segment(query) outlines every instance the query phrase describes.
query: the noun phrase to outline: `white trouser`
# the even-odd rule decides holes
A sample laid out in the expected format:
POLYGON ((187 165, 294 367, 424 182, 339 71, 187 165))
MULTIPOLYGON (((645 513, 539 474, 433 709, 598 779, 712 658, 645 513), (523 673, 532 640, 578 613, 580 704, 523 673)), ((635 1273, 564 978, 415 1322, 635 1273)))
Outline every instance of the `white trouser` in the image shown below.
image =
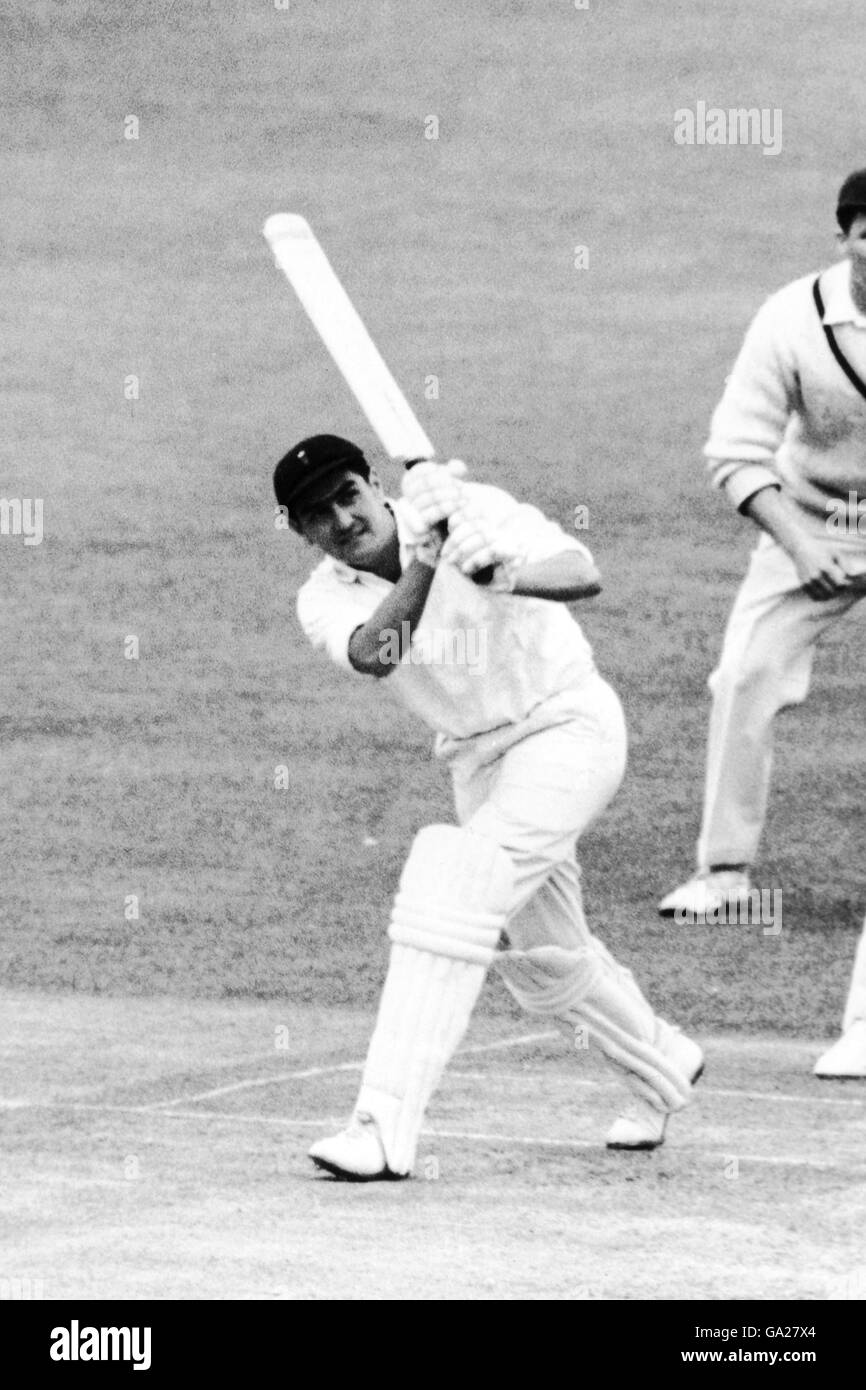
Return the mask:
POLYGON ((606 809, 623 779, 626 761, 626 731, 621 705, 615 692, 599 675, 592 675, 581 688, 580 706, 567 721, 523 735, 515 728, 510 742, 487 764, 456 758, 452 765, 457 820, 463 826, 498 843, 511 857, 515 871, 514 893, 507 929, 509 943, 520 951, 543 945, 558 945, 568 949, 594 943, 583 914, 579 869, 573 855, 578 836, 606 809))
POLYGON ((544 727, 542 709, 524 725, 477 740, 468 758, 453 764, 457 816, 466 829, 497 844, 508 854, 514 873, 504 943, 492 962, 515 999, 532 1014, 549 1017, 584 1046, 591 1039, 623 1074, 633 1092, 656 1108, 668 1112, 681 1108, 690 1099, 690 1078, 683 1075, 669 1055, 670 1025, 657 1017, 632 976, 588 930, 583 911, 579 869, 574 859, 576 840, 608 805, 622 781, 626 760, 625 721, 617 695, 595 672, 576 691, 568 713, 553 701, 547 712, 556 721, 544 727))
MULTIPOLYGON (((713 697, 709 731, 703 816, 697 851, 699 869, 720 864, 753 864, 766 815, 771 772, 774 717, 781 709, 804 702, 808 693, 815 646, 822 634, 866 595, 866 585, 822 603, 812 600, 802 589, 793 561, 769 535, 764 534, 753 552, 747 574, 738 594, 727 625, 720 662, 708 681, 713 697)), ((866 927, 864 923, 844 1015, 845 1029, 856 1019, 866 1019, 866 927)), ((858 537, 835 538, 853 570, 866 569, 866 539, 858 537)))
MULTIPOLYGON (((738 593, 727 626, 719 664, 708 680, 712 696, 702 825, 697 847, 699 869, 720 864, 751 864, 755 860, 766 814, 771 768, 774 717, 781 709, 804 702, 808 692, 815 645, 827 628, 866 595, 864 587, 822 603, 811 600, 802 589, 792 559, 765 533, 751 556, 748 573, 738 593)), ((866 557, 863 540, 856 547, 866 557)))

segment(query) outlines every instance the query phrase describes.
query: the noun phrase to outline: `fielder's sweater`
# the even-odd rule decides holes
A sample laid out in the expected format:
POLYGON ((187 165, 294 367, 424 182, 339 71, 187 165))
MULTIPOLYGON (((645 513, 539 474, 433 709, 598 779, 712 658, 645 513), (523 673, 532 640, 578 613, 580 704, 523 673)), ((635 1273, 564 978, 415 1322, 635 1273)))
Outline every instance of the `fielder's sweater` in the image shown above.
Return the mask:
MULTIPOLYGON (((813 297, 814 273, 788 285, 765 301, 750 326, 720 402, 712 418, 710 436, 704 449, 713 483, 724 488, 731 502, 740 510, 752 495, 768 485, 780 486, 813 518, 826 522, 828 498, 848 502, 851 492, 866 500, 866 400, 850 382, 831 352, 813 297)), ((866 382, 866 316, 856 309, 850 292, 850 263, 847 258, 821 274, 820 285, 825 309, 824 322, 832 326, 839 347, 860 377, 866 382)))

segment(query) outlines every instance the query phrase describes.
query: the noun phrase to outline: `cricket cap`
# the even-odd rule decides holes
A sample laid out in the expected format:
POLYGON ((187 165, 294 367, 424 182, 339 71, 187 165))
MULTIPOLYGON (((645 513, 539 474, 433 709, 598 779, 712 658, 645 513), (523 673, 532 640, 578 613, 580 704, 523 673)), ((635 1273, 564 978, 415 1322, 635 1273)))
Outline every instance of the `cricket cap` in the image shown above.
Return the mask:
POLYGON ((349 469, 365 478, 369 478, 370 468, 361 448, 338 436, 322 434, 304 439, 287 452, 275 467, 274 486, 278 505, 287 507, 290 513, 299 499, 332 473, 340 469, 349 469))
POLYGON ((866 169, 861 169, 850 174, 845 180, 840 190, 837 201, 837 219, 841 224, 843 212, 860 209, 866 211, 866 169))

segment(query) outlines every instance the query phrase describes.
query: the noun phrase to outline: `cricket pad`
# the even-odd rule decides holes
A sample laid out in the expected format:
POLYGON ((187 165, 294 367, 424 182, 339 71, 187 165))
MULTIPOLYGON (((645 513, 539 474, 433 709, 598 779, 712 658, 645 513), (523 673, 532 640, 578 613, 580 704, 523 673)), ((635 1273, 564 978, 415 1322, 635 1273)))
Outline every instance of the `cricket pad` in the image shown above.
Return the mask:
POLYGON ((392 943, 389 965, 355 1110, 372 1113, 379 1126, 389 1170, 397 1175, 411 1172, 425 1111, 446 1066, 463 1037, 512 904, 514 873, 510 857, 494 842, 457 827, 434 824, 418 832, 401 876, 388 934, 392 943))

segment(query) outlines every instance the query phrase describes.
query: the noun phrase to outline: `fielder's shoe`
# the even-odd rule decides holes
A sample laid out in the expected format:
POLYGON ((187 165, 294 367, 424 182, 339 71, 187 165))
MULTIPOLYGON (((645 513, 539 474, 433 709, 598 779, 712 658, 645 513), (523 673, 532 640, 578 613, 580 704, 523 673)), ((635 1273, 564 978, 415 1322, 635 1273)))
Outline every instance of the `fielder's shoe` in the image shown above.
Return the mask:
MULTIPOLYGON (((606 1145, 609 1149, 626 1150, 651 1150, 663 1145, 669 1112, 660 1110, 641 1098, 635 1098, 617 1118, 608 1133, 606 1145)), ((668 1057, 694 1085, 702 1075, 704 1068, 704 1057, 699 1045, 673 1027, 669 1027, 663 1050, 668 1057)))
POLYGON ((740 870, 710 870, 701 872, 663 898, 658 907, 659 914, 664 917, 672 917, 678 913, 685 913, 692 917, 700 918, 730 906, 736 906, 741 900, 748 901, 750 882, 748 874, 740 870))
POLYGON ((330 1138, 318 1141, 308 1151, 310 1157, 317 1166, 346 1181, 367 1181, 386 1180, 409 1176, 393 1173, 388 1167, 376 1120, 368 1112, 356 1112, 345 1130, 330 1138))
POLYGON ((814 1067, 814 1074, 821 1078, 866 1078, 866 1020, 858 1020, 853 1023, 836 1043, 819 1058, 814 1067))

